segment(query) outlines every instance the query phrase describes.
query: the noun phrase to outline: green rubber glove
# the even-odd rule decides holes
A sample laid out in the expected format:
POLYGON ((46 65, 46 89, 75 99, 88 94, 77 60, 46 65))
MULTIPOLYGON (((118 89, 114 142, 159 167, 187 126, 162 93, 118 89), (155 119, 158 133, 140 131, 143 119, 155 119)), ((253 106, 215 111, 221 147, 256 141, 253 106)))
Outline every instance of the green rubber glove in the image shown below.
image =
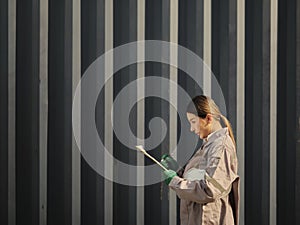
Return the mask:
POLYGON ((169 170, 173 170, 175 171, 179 170, 179 166, 177 162, 169 155, 168 154, 164 154, 161 159, 161 164, 166 168, 169 170))
POLYGON ((168 186, 171 181, 177 174, 175 171, 171 170, 168 170, 163 172, 164 179, 166 184, 167 184, 168 186))

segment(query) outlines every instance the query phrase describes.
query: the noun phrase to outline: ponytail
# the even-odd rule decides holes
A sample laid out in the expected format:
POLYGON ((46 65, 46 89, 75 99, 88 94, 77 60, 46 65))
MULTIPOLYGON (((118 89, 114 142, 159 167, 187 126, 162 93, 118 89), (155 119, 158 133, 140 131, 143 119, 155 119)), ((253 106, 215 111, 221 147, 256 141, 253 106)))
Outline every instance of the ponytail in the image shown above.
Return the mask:
POLYGON ((235 141, 234 136, 231 125, 229 121, 226 117, 221 114, 220 115, 220 116, 222 119, 224 123, 228 129, 229 133, 229 135, 231 138, 234 145, 235 146, 236 146, 236 142, 235 141))

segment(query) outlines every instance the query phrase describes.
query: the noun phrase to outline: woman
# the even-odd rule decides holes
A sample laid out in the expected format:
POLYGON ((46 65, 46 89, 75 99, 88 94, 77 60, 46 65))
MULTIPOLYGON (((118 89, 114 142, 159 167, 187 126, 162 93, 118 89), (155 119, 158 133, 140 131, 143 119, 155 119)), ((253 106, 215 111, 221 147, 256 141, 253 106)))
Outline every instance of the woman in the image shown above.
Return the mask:
POLYGON ((174 190, 181 200, 180 210, 181 224, 186 225, 215 224, 228 225, 238 224, 239 192, 239 178, 237 174, 237 170, 238 164, 236 155, 235 142, 231 126, 229 122, 220 112, 213 100, 208 97, 202 95, 194 98, 187 108, 187 118, 190 123, 191 131, 204 140, 201 147, 189 161, 186 166, 182 177, 177 176, 176 171, 170 170, 164 172, 166 182, 172 190, 174 190), (221 118, 226 127, 222 129, 221 118))

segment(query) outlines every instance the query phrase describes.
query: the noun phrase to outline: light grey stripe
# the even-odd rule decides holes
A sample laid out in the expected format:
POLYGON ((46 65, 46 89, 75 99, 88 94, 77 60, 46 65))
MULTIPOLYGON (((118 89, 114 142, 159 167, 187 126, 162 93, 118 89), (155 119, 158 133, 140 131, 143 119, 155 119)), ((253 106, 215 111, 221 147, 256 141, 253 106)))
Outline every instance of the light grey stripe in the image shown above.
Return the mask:
MULTIPOLYGON (((145 40, 145 0, 138 0, 137 3, 137 40, 145 40)), ((136 218, 137 224, 144 225, 144 186, 138 186, 136 192, 137 190, 136 218)), ((142 140, 144 139, 145 121, 145 108, 144 101, 137 102, 137 136, 142 140)), ((145 64, 140 62, 137 66, 137 78, 139 79, 145 77, 145 64)), ((145 97, 145 83, 137 87, 137 97, 145 97)), ((144 183, 144 170, 137 169, 137 183, 144 183)), ((137 154, 137 165, 144 166, 144 154, 137 154)), ((145 52, 145 47, 139 47, 137 55, 138 59, 143 59, 145 52)), ((144 145, 144 143, 136 143, 139 145, 144 145)))
POLYGON ((240 225, 244 225, 245 223, 244 211, 245 205, 245 198, 244 189, 245 191, 244 168, 245 163, 244 156, 244 152, 245 148, 244 144, 245 142, 244 138, 245 130, 245 124, 244 120, 245 114, 245 101, 244 103, 245 95, 245 0, 237 0, 237 109, 237 125, 236 136, 237 152, 239 164, 239 168, 240 184, 240 225))
MULTIPOLYGON (((81 77, 81 18, 80 9, 81 0, 73 0, 73 8, 72 29, 73 33, 72 38, 72 48, 73 52, 72 59, 72 97, 74 94, 81 77)), ((80 225, 81 219, 81 161, 80 152, 73 135, 72 142, 72 225, 80 225)), ((79 113, 79 118, 76 118, 76 121, 79 121, 79 127, 81 124, 81 118, 80 113, 81 111, 79 103, 79 108, 77 109, 79 113)))
POLYGON ((15 117, 16 111, 15 107, 16 99, 15 101, 16 95, 16 0, 9 0, 8 3, 8 65, 8 75, 9 73, 8 82, 8 106, 9 110, 8 121, 8 135, 9 133, 8 142, 8 203, 8 223, 11 225, 16 225, 16 198, 15 166, 15 117))
MULTIPOLYGON (((112 121, 111 114, 111 110, 113 102, 113 79, 110 79, 105 85, 105 117, 104 121, 105 131, 104 137, 105 145, 110 154, 113 155, 113 132, 111 127, 112 121)), ((105 2, 105 52, 113 48, 113 1, 107 0, 105 2)), ((105 217, 104 220, 106 225, 113 225, 113 183, 105 178, 105 199, 104 208, 105 206, 104 213, 105 217)), ((113 162, 110 158, 105 156, 105 161, 104 159, 105 167, 105 177, 113 177, 113 162)), ((113 57, 111 54, 111 58, 105 57, 105 75, 108 76, 108 74, 112 73, 113 69, 113 57)))
MULTIPOLYGON (((172 152, 172 156, 177 160, 177 148, 176 149, 177 142, 177 105, 170 105, 169 130, 169 137, 170 149, 172 152)), ((178 44, 178 0, 170 1, 170 42, 178 44)), ((173 191, 169 191, 169 225, 173 225, 177 223, 177 212, 176 193, 173 191)), ((171 81, 177 84, 178 80, 177 68, 170 66, 170 81, 171 81)), ((178 54, 177 49, 170 48, 170 62, 177 62, 178 58, 177 56, 178 54)), ((175 95, 177 100, 177 91, 177 87, 175 88, 170 84, 170 100, 175 95)))
MULTIPOLYGON (((203 59, 205 64, 210 68, 211 68, 211 27, 211 13, 212 15, 211 8, 211 0, 204 0, 203 5, 204 16, 203 19, 203 59)), ((206 95, 211 96, 211 75, 206 73, 212 69, 208 70, 204 68, 203 86, 203 90, 205 94, 206 95)))
POLYGON ((41 225, 45 225, 47 222, 47 139, 48 105, 48 0, 41 0, 40 3, 40 65, 39 70, 40 76, 40 87, 39 92, 40 96, 39 105, 39 136, 40 140, 39 145, 40 153, 39 158, 40 156, 39 170, 40 168, 39 183, 39 192, 40 200, 39 211, 40 209, 39 220, 41 225))
POLYGON ((270 0, 270 30, 271 28, 270 37, 270 94, 270 217, 269 221, 270 225, 276 225, 276 206, 277 202, 276 195, 277 190, 276 189, 277 182, 276 175, 277 171, 276 170, 276 164, 277 160, 276 155, 277 150, 276 141, 277 139, 276 134, 277 128, 276 130, 277 124, 277 32, 278 10, 278 0, 270 0))

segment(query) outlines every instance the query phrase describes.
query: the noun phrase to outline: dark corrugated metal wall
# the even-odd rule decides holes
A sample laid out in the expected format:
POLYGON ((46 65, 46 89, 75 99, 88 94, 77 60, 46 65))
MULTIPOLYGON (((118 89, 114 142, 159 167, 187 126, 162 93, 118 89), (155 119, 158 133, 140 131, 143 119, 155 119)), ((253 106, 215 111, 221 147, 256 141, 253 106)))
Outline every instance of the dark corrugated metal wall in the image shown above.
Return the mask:
POLYGON ((72 119, 70 116, 72 112, 72 31, 72 1, 68 0, 58 1, 49 1, 49 13, 48 68, 48 128, 47 171, 47 224, 72 224, 72 207, 72 141, 72 119))
POLYGON ((251 209, 246 214, 246 222, 250 224, 269 224, 269 185, 270 151, 267 150, 270 149, 270 97, 270 6, 270 1, 246 1, 246 34, 245 81, 246 85, 245 94, 246 98, 245 117, 246 121, 245 132, 246 136, 245 149, 245 162, 246 174, 245 193, 247 193, 245 201, 245 205, 251 209), (250 170, 246 168, 253 168, 250 170))
POLYGON ((278 126, 277 133, 278 137, 277 144, 277 159, 278 178, 277 182, 278 210, 278 224, 299 224, 300 220, 299 212, 300 186, 299 154, 300 150, 299 139, 300 130, 299 101, 299 76, 299 61, 300 53, 299 48, 300 22, 299 24, 300 6, 299 1, 293 0, 291 1, 279 1, 278 42, 278 115, 277 120, 278 126))
POLYGON ((6 224, 8 223, 8 159, 8 111, 8 51, 8 1, 0 1, 0 27, 1 31, 0 40, 0 185, 0 217, 1 223, 6 224))
MULTIPOLYGON (((73 63, 72 58, 74 51, 72 44, 73 0, 59 0, 49 1, 48 60, 48 81, 47 172, 47 200, 46 205, 41 204, 40 167, 40 54, 40 4, 39 0, 16 0, 16 16, 11 15, 9 0, 0 0, 0 224, 42 224, 40 217, 46 210, 47 224, 74 224, 72 188, 72 123, 72 89, 73 63), (13 39, 9 39, 9 33, 15 31, 7 25, 13 17, 16 22, 16 42, 15 49, 9 47, 13 39), (15 164, 11 164, 12 145, 9 141, 11 132, 15 132, 15 164), (15 71, 8 71, 12 66, 15 70, 16 83, 15 90, 10 90, 9 78, 15 71), (15 129, 11 129, 10 111, 15 107, 15 129), (15 53, 15 65, 11 66, 10 55, 15 53), (15 104, 9 100, 11 92, 15 92, 15 104), (15 170, 15 178, 11 175, 15 170)), ((271 75, 270 70, 270 40, 273 35, 278 36, 277 67, 277 154, 277 224, 299 224, 300 176, 300 79, 299 71, 300 47, 300 2, 295 0, 288 1, 278 0, 278 34, 270 33, 270 6, 273 0, 245 0, 245 89, 245 128, 245 179, 245 220, 240 224, 270 224, 270 165, 271 161, 270 150, 270 114, 274 113, 270 108, 271 75)), ((242 75, 237 73, 237 51, 239 47, 237 40, 237 0, 217 0, 212 2, 211 16, 212 20, 212 69, 219 82, 225 97, 228 115, 235 133, 237 129, 237 78, 242 75)), ((80 2, 81 22, 81 75, 94 60, 105 52, 105 6, 107 2, 103 0, 92 0, 80 2)), ((80 177, 80 224, 105 224, 105 179, 96 173, 82 158, 80 177)), ((178 14, 178 43, 186 47, 202 57, 204 53, 204 1, 199 0, 179 1, 178 14)), ((113 0, 113 48, 137 39, 137 24, 139 19, 137 13, 138 0, 129 0, 121 1, 113 0)), ((145 39, 170 40, 170 1, 145 0, 145 39)), ((168 190, 159 183, 145 187, 144 206, 144 224, 169 224, 168 190)), ((113 183, 113 224, 137 224, 137 188, 113 183)), ((169 126, 169 107, 166 102, 148 98, 145 102, 145 125, 155 116, 163 117, 169 126)), ((131 65, 118 72, 114 77, 113 98, 124 86, 137 77, 137 65, 131 65)), ((136 155, 114 137, 114 157, 128 163, 135 163, 136 155)), ((104 94, 102 91, 97 102, 97 128, 102 141, 105 135, 104 122, 104 94)), ((148 62, 145 65, 145 76, 159 75, 169 78, 169 66, 148 62)), ((192 96, 202 92, 198 86, 184 76, 184 72, 178 70, 178 82, 192 96)), ((157 158, 169 149, 168 136, 152 154, 157 158)), ((132 110, 131 130, 136 134, 137 125, 135 120, 137 109, 132 110)), ((145 164, 152 163, 145 158, 145 164)), ((118 177, 118 171, 114 171, 114 175, 118 177)), ((150 135, 146 128, 145 136, 150 135)), ((145 85, 146 92, 150 87, 145 85)), ((180 95, 177 102, 180 106, 180 95)))
MULTIPOLYGON (((105 52, 104 40, 105 28, 104 30, 105 24, 105 5, 104 0, 94 0, 90 1, 81 1, 81 75, 95 59, 105 52)), ((81 224, 104 224, 104 209, 103 205, 104 199, 104 178, 97 174, 86 162, 82 157, 81 159, 81 224)), ((104 130, 103 117, 98 119, 97 124, 98 132, 103 140, 104 134, 104 130)), ((97 103, 97 111, 102 112, 104 99, 103 94, 99 96, 98 101, 103 103, 101 104, 97 103)), ((85 139, 85 133, 82 131, 82 138, 85 139)), ((103 115, 103 113, 99 113, 98 116, 103 115)))
MULTIPOLYGON (((113 46, 114 48, 127 43, 132 42, 137 40, 137 1, 133 0, 117 1, 113 1, 114 6, 113 11, 113 46)), ((122 224, 136 224, 136 187, 128 186, 115 183, 113 185, 113 215, 119 215, 113 218, 113 225, 122 224)), ((135 64, 123 68, 114 75, 113 82, 114 89, 113 90, 113 98, 114 100, 121 90, 123 88, 131 82, 137 79, 137 65, 135 64)), ((115 135, 113 138, 113 143, 114 149, 113 156, 123 162, 134 165, 137 159, 137 155, 127 146, 120 142, 115 135)), ((132 132, 136 134, 137 128, 136 120, 137 110, 133 108, 132 117, 128 121, 130 125, 132 132)), ((118 113, 124 106, 121 105, 120 109, 117 106, 114 110, 115 115, 121 115, 118 113)), ((118 171, 117 168, 114 172, 114 176, 121 176, 120 173, 124 174, 124 171, 118 171)), ((136 177, 136 174, 129 174, 129 170, 125 172, 126 176, 131 176, 136 177)), ((132 90, 131 94, 133 98, 136 98, 136 90, 132 90)), ((136 59, 136 53, 132 52, 133 55, 136 59)), ((132 143, 133 147, 136 143, 132 143)), ((125 101, 123 104, 127 104, 125 101)))
POLYGON ((16 8, 16 30, 17 34, 16 39, 16 111, 15 119, 16 119, 15 133, 15 173, 16 178, 15 182, 16 186, 16 224, 37 224, 39 221, 39 119, 39 30, 39 0, 30 0, 28 1, 19 1, 16 8))

